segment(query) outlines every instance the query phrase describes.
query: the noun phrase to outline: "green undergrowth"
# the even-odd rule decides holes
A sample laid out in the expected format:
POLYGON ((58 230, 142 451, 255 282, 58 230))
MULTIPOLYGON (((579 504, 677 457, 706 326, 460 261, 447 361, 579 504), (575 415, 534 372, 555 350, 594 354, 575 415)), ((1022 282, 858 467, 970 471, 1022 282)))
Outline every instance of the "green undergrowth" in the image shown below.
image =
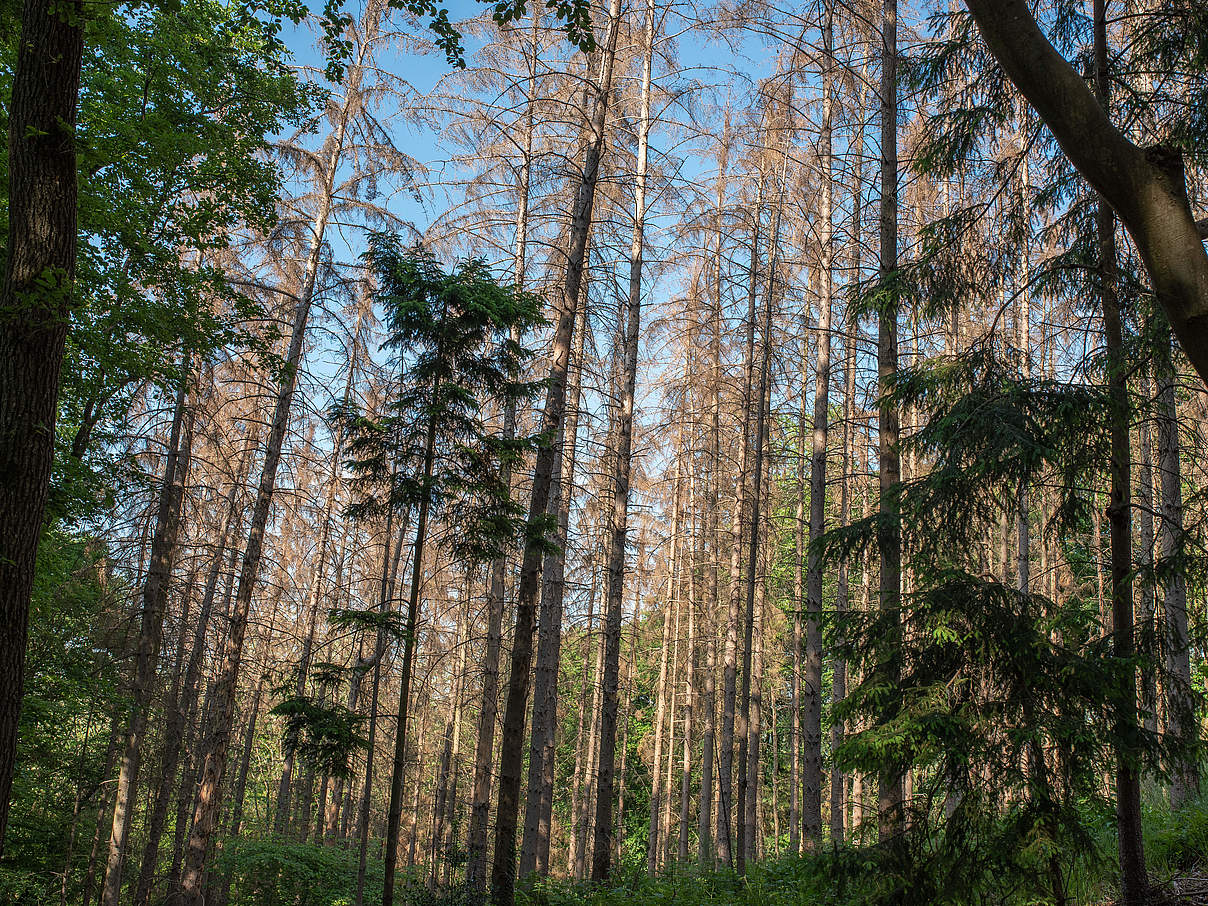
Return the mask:
MULTIPOLYGON (((712 906, 719 903, 740 906, 870 906, 881 903, 998 906, 1037 906, 1054 902, 1044 883, 1043 867, 1034 853, 992 854, 997 873, 980 871, 972 866, 986 865, 987 856, 974 842, 963 861, 958 857, 946 863, 932 851, 891 857, 873 847, 833 847, 813 856, 769 858, 750 865, 744 877, 730 870, 703 872, 678 867, 651 878, 639 869, 627 866, 605 885, 542 880, 527 888, 517 899, 522 906, 671 906, 712 906)), ((1172 879, 1208 872, 1208 797, 1207 793, 1174 814, 1164 805, 1150 805, 1145 812, 1145 846, 1151 881, 1158 889, 1169 889, 1172 879)), ((1081 904, 1113 903, 1117 891, 1116 844, 1112 815, 1092 812, 1084 817, 1091 846, 1084 852, 1063 854, 1069 902, 1081 904)))

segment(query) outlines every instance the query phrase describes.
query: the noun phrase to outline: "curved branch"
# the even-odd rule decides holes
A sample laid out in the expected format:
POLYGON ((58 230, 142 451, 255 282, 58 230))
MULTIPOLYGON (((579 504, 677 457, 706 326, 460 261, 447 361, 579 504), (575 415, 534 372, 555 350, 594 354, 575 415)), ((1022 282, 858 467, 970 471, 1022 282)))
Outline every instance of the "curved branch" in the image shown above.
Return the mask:
POLYGON ((1185 353, 1204 382, 1208 385, 1208 255, 1202 243, 1208 236, 1208 218, 1196 223, 1186 197, 1182 158, 1177 150, 1165 147, 1143 149, 1133 144, 1111 121, 1085 82, 1044 36, 1025 0, 965 0, 990 50, 1010 78, 1047 125, 1073 165, 1111 205, 1131 235, 1148 272, 1156 295, 1185 353))

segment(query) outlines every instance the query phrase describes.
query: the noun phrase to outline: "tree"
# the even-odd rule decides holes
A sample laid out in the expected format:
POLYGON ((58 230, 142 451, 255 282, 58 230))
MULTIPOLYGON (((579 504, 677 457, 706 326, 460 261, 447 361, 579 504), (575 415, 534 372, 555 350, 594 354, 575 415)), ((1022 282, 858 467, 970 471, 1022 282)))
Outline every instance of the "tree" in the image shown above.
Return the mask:
POLYGON ((398 718, 386 837, 383 905, 393 903, 402 802, 410 697, 429 517, 439 510, 452 510, 460 527, 454 551, 474 564, 492 562, 518 534, 520 519, 504 469, 534 443, 530 437, 511 438, 487 428, 484 415, 532 397, 538 386, 519 377, 531 353, 516 339, 542 322, 535 298, 494 282, 482 262, 471 261, 449 273, 442 271, 432 254, 419 248, 404 251, 396 236, 374 235, 366 257, 378 282, 377 296, 388 312, 387 342, 401 376, 383 417, 375 420, 357 420, 348 444, 356 474, 384 485, 386 492, 378 507, 416 510, 410 592, 401 633, 403 645, 398 718))
POLYGON ((0 489, 0 583, 0 621, 6 628, 0 643, 0 673, 4 692, 0 696, 0 855, 7 828, 21 704, 30 597, 49 486, 59 381, 69 313, 75 301, 74 281, 77 252, 77 154, 74 134, 83 47, 83 4, 73 1, 61 6, 45 0, 29 0, 23 4, 18 52, 9 105, 7 200, 9 204, 4 267, 0 293, 0 472, 5 478, 0 489))
POLYGON ((1047 40, 1024 0, 965 0, 992 54, 1050 129, 1072 163, 1114 211, 1129 232, 1145 264, 1156 295, 1186 355, 1202 379, 1208 385, 1208 253, 1202 243, 1208 232, 1195 220, 1188 203, 1181 151, 1169 146, 1141 148, 1131 142, 1111 120, 1104 97, 1097 99, 1085 82, 1047 40))

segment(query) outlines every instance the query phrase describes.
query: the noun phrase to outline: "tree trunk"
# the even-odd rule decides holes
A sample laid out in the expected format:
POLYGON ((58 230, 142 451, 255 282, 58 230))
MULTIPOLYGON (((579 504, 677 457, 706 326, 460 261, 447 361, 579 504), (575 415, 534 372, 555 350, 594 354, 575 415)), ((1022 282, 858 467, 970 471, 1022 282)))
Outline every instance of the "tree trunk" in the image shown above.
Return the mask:
MULTIPOLYGON (((522 773, 527 701, 530 682, 537 597, 540 583, 544 539, 532 537, 525 544, 517 590, 516 618, 500 754, 500 777, 496 822, 495 847, 492 865, 492 897, 497 906, 511 906, 514 900, 517 816, 522 773)), ((561 426, 565 408, 571 341, 586 264, 586 251, 605 136, 604 131, 610 94, 620 12, 619 0, 612 0, 608 37, 602 55, 599 88, 583 170, 577 189, 570 231, 567 267, 552 347, 550 374, 540 428, 548 436, 556 436, 561 426)), ((547 512, 556 450, 548 444, 537 453, 529 509, 529 524, 534 524, 547 512)))
MULTIPOLYGON (((897 300, 886 306, 879 316, 878 339, 879 438, 880 525, 877 533, 880 562, 879 608, 888 615, 891 627, 888 638, 883 640, 886 650, 878 667, 889 687, 896 688, 900 680, 901 536, 900 515, 892 495, 900 477, 899 442, 899 418, 895 406, 885 399, 897 372, 898 339, 897 300)), ((897 193, 898 189, 897 124, 897 0, 884 0, 880 92, 881 150, 880 249, 879 275, 883 282, 890 280, 897 267, 897 193)), ((893 763, 882 769, 879 779, 878 808, 880 835, 885 842, 899 833, 903 792, 903 770, 893 763)), ((880 721, 887 722, 894 718, 894 710, 887 708, 880 721)))
POLYGON ((571 503, 573 499, 578 428, 585 346, 589 326, 585 317, 577 322, 568 391, 567 411, 557 444, 558 450, 551 482, 551 515, 556 519, 555 551, 546 557, 543 567, 543 582, 532 710, 533 718, 523 847, 520 859, 519 876, 526 877, 532 873, 547 874, 552 816, 557 716, 557 692, 560 667, 566 555, 571 503))
POLYGON ((195 408, 188 406, 193 374, 192 357, 186 352, 182 359, 183 371, 177 393, 159 498, 155 529, 151 545, 150 563, 142 591, 143 612, 137 649, 130 718, 118 778, 105 879, 101 899, 102 906, 118 906, 129 831, 136 794, 142 744, 154 692, 169 588, 178 539, 191 450, 195 408))
POLYGON ((647 872, 653 875, 659 867, 659 846, 662 805, 662 778, 663 730, 667 712, 668 682, 668 658, 671 645, 671 626, 672 612, 678 601, 677 570, 680 554, 679 531, 680 501, 682 476, 681 465, 677 463, 671 519, 668 591, 665 599, 668 603, 663 607, 663 621, 653 730, 654 746, 652 764, 647 853, 647 872))
POLYGON ((756 305, 758 293, 759 237, 763 184, 760 179, 752 221, 743 385, 743 406, 739 461, 731 528, 729 603, 723 653, 723 692, 721 736, 719 744, 718 786, 719 803, 718 822, 718 858, 726 866, 734 863, 731 817, 733 812, 733 763, 737 699, 738 641, 742 586, 740 582, 740 565, 742 561, 743 523, 747 516, 747 488, 750 454, 751 412, 753 401, 756 305))
MULTIPOLYGON (((1186 581, 1182 568, 1168 563, 1169 572, 1163 586, 1163 611, 1165 622, 1167 731, 1184 750, 1177 753, 1172 772, 1170 796, 1171 808, 1177 811, 1198 793, 1200 785, 1198 763, 1194 750, 1198 735, 1190 665, 1186 581)), ((1178 557, 1183 545, 1183 509, 1179 430, 1176 407, 1175 384, 1176 378, 1171 352, 1170 338, 1167 332, 1161 336, 1156 357, 1159 382, 1157 432, 1160 508, 1159 546, 1161 559, 1171 561, 1178 557)))
MULTIPOLYGON (((1099 256, 1100 299, 1103 311, 1111 417, 1111 491, 1107 513, 1110 534, 1113 653, 1128 679, 1122 686, 1116 706, 1117 755, 1116 766, 1116 809, 1121 878, 1121 903, 1125 906, 1139 906, 1147 899, 1148 887, 1142 839, 1139 771, 1129 742, 1137 725, 1136 671, 1132 661, 1135 651, 1133 616, 1130 417, 1122 322, 1117 296, 1118 278, 1114 215, 1106 197, 1101 196, 1096 209, 1096 226, 1099 256)), ((1094 35, 1097 91, 1100 103, 1108 110, 1110 103, 1105 0, 1094 0, 1094 35)))
POLYGON ((823 584, 823 562, 816 543, 825 531, 829 396, 831 369, 831 329, 833 246, 832 211, 833 207, 832 102, 831 71, 833 51, 832 8, 827 1, 823 14, 822 120, 819 139, 822 173, 818 231, 820 254, 819 279, 820 287, 817 332, 813 422, 811 438, 809 548, 807 555, 806 600, 804 755, 803 775, 804 785, 803 834, 807 850, 817 851, 822 843, 822 643, 821 623, 823 584))
POLYGON ((55 4, 44 0, 24 0, 9 104, 7 226, 4 270, 0 291, 0 476, 0 597, 0 724, 0 857, 8 821, 21 705, 30 600, 52 465, 58 395, 69 313, 74 301, 74 281, 77 245, 77 173, 74 135, 83 49, 83 4, 78 0, 55 4))

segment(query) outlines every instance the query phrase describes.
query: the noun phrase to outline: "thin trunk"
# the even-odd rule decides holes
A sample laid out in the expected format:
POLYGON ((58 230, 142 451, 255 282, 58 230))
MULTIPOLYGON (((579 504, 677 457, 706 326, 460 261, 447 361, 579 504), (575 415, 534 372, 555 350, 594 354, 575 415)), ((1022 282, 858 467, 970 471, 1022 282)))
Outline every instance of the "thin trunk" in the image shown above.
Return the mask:
POLYGON ((822 159, 821 195, 818 222, 820 253, 819 281, 820 285, 817 332, 813 422, 811 439, 809 549, 807 554, 806 601, 804 744, 803 784, 804 788, 803 833, 807 850, 816 851, 822 845, 822 662, 823 658, 821 624, 823 585, 823 560, 816 543, 825 531, 829 396, 831 361, 832 272, 834 256, 832 219, 833 197, 831 62, 833 51, 832 8, 828 1, 824 10, 823 39, 822 118, 819 153, 822 159))
MULTIPOLYGON (((373 674, 371 684, 365 767, 365 780, 363 784, 358 822, 358 865, 355 902, 356 906, 363 906, 367 868, 370 809, 373 775, 382 662, 386 649, 387 637, 385 629, 378 629, 372 665, 373 674)), ((393 589, 393 577, 405 538, 407 519, 403 519, 404 526, 394 547, 394 565, 391 564, 392 533, 394 512, 392 508, 387 511, 387 518, 383 535, 383 551, 378 612, 380 616, 385 616, 393 589)), ((356 707, 355 698, 359 688, 359 679, 350 689, 348 709, 353 712, 356 707)))
MULTIPOLYGON (((881 522, 878 532, 879 566, 879 607, 888 616, 890 627, 879 666, 884 682, 894 689, 899 684, 901 665, 901 538, 900 515, 892 496, 900 477, 899 442, 899 417, 895 406, 886 400, 897 372, 898 342, 897 305, 895 300, 883 308, 878 325, 878 388, 882 400, 879 405, 879 502, 881 522)), ((881 57, 880 102, 881 138, 880 257, 879 268, 881 281, 888 282, 897 268, 898 190, 897 119, 897 0, 884 0, 881 57)), ((878 804, 879 825, 882 842, 896 837, 900 830, 904 769, 895 763, 883 766, 879 779, 878 804)), ((891 705, 880 716, 881 722, 891 721, 896 714, 891 705)))
POLYGON ((150 556, 150 563, 142 591, 143 610, 137 650, 130 719, 118 778, 105 879, 101 899, 102 906, 117 906, 121 896, 123 867, 126 859, 127 841, 136 796, 143 741, 154 691, 173 564, 175 559, 190 458, 195 408, 188 406, 193 374, 192 356, 185 352, 182 357, 182 375, 177 392, 150 556))
POLYGON ((671 626, 672 612, 678 601, 677 571, 680 554, 679 525, 682 478, 681 466, 678 461, 674 486, 671 525, 670 570, 668 580, 667 604, 663 609, 663 622, 656 693, 655 715, 653 731, 654 743, 647 851, 647 872, 653 874, 658 870, 661 813, 662 809, 662 778, 663 730, 667 715, 668 679, 668 660, 671 643, 671 626))
MULTIPOLYGON (((1111 494, 1107 512, 1110 533, 1113 652, 1129 680, 1121 686, 1115 714, 1117 736, 1116 781, 1116 810, 1121 879, 1121 901, 1124 906, 1140 906, 1149 895, 1142 836, 1139 770, 1131 742, 1137 726, 1135 646, 1133 621, 1130 416, 1122 322, 1117 295, 1118 272, 1114 214, 1108 202, 1100 196, 1096 214, 1101 302, 1103 311, 1111 417, 1111 494)), ((1097 95, 1104 109, 1110 109, 1108 54, 1106 31, 1106 0, 1094 0, 1094 42, 1097 95)))

